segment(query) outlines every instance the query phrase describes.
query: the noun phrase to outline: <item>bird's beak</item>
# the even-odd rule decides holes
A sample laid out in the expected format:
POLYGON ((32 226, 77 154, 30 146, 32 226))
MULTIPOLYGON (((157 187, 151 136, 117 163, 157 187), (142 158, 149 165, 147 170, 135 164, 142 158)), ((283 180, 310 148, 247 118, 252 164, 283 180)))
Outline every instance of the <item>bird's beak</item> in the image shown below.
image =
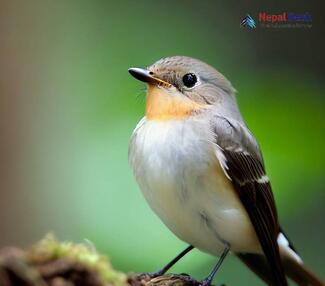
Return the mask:
POLYGON ((172 85, 169 83, 154 76, 154 74, 149 71, 145 69, 139 68, 129 68, 128 70, 131 75, 138 80, 151 84, 161 86, 167 87, 171 87, 172 85))

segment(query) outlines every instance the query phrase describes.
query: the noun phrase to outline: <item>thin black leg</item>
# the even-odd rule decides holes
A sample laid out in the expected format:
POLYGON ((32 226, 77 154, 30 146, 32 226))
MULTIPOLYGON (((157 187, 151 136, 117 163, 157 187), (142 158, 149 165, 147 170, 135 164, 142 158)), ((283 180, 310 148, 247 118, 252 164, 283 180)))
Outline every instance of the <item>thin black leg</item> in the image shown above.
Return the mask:
POLYGON ((180 253, 172 260, 160 270, 152 274, 152 276, 159 276, 164 274, 175 264, 184 256, 194 248, 194 246, 190 245, 180 253))
POLYGON ((207 286, 211 285, 212 281, 213 281, 214 277, 222 264, 228 253, 230 249, 229 246, 225 246, 227 247, 225 248, 217 263, 214 267, 210 274, 203 280, 201 281, 201 285, 203 286, 207 286))

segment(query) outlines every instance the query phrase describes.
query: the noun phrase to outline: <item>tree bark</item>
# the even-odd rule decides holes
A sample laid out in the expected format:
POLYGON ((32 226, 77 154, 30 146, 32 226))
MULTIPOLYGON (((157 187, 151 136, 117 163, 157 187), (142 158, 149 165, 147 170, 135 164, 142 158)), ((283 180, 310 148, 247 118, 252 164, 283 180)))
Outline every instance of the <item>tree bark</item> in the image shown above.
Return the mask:
POLYGON ((144 273, 140 274, 126 274, 116 270, 112 267, 107 257, 99 253, 91 247, 84 244, 74 244, 67 242, 59 242, 51 235, 49 235, 29 249, 24 251, 15 247, 9 247, 0 249, 0 286, 200 286, 200 282, 186 275, 168 274, 156 277, 153 277, 149 274, 144 273))

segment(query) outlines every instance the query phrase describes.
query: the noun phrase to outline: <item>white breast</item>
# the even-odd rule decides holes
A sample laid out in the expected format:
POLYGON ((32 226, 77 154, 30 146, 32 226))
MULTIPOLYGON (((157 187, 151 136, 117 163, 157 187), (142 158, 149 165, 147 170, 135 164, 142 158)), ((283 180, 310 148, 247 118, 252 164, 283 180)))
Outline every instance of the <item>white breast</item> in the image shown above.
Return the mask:
POLYGON ((219 255, 228 243, 233 251, 250 252, 259 252, 259 245, 254 231, 246 213, 233 189, 231 182, 224 174, 216 157, 212 134, 203 122, 196 119, 161 121, 147 121, 143 118, 135 130, 130 144, 129 159, 139 185, 146 199, 151 207, 167 226, 181 239, 208 253, 219 255))

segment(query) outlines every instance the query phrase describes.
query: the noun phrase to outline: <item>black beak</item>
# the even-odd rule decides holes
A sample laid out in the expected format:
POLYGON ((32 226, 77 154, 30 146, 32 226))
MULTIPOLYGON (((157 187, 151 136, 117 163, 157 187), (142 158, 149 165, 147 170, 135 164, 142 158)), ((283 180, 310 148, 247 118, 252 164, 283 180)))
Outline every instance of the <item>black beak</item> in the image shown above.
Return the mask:
POLYGON ((139 68, 129 68, 128 70, 131 75, 138 80, 145 82, 150 82, 150 81, 152 77, 149 71, 145 69, 139 68))
POLYGON ((172 85, 160 79, 156 77, 155 77, 153 73, 145 69, 139 68, 129 68, 128 70, 131 75, 138 80, 151 84, 156 85, 167 87, 169 87, 172 85))

